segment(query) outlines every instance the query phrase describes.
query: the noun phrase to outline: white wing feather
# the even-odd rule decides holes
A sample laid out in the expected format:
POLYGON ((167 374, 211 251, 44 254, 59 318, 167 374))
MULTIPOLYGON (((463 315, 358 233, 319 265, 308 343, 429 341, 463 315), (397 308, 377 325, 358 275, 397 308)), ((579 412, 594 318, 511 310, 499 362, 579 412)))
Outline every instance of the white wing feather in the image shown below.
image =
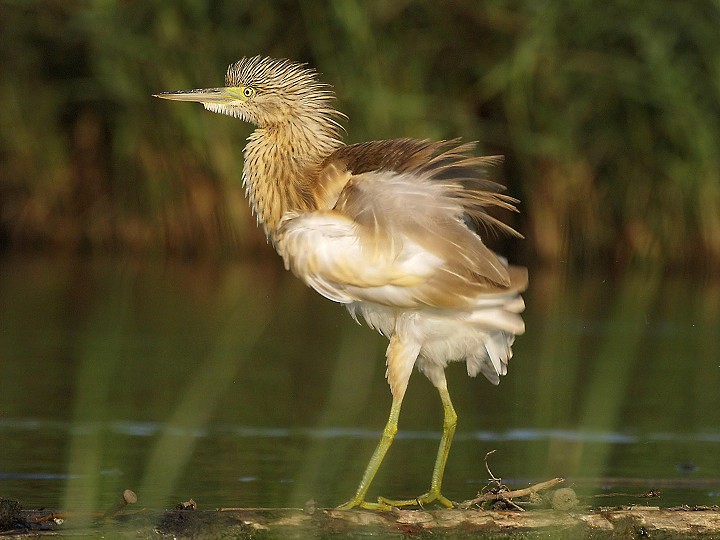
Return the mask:
POLYGON ((318 211, 297 216, 287 215, 282 224, 282 238, 279 249, 287 267, 322 295, 334 301, 346 304, 358 301, 366 301, 401 307, 412 307, 417 305, 415 288, 423 285, 430 276, 438 270, 443 260, 410 241, 394 244, 390 250, 369 250, 359 231, 359 226, 353 221, 336 211, 318 211))
POLYGON ((439 182, 408 174, 385 172, 367 173, 352 177, 340 194, 334 208, 302 213, 288 213, 282 219, 276 244, 287 268, 325 297, 346 305, 355 319, 359 314, 374 328, 386 335, 398 335, 401 342, 415 344, 419 351, 418 367, 436 384, 442 384, 442 370, 449 361, 465 360, 469 376, 482 373, 495 385, 506 372, 514 336, 525 332, 521 314, 525 306, 519 294, 526 287, 527 275, 523 269, 508 267, 506 261, 496 256, 464 222, 462 202, 447 195, 447 187, 439 182))

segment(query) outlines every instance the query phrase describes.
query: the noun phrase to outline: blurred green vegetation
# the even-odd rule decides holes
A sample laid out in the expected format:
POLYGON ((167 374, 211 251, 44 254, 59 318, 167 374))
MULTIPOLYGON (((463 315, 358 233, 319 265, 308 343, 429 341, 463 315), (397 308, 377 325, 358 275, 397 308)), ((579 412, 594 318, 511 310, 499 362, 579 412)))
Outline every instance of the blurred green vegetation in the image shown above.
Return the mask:
POLYGON ((504 175, 512 193, 523 200, 517 224, 528 238, 520 258, 591 263, 641 259, 681 267, 700 260, 720 264, 720 6, 712 0, 677 2, 491 0, 421 1, 292 1, 256 2, 210 1, 140 2, 60 0, 0 0, 0 249, 55 245, 72 250, 170 251, 184 254, 231 253, 265 245, 244 200, 240 177, 244 139, 252 129, 239 121, 207 113, 199 106, 164 103, 150 98, 157 91, 221 85, 226 65, 245 55, 262 54, 310 62, 336 87, 339 108, 349 115, 347 142, 401 136, 479 140, 482 152, 506 154, 504 175))

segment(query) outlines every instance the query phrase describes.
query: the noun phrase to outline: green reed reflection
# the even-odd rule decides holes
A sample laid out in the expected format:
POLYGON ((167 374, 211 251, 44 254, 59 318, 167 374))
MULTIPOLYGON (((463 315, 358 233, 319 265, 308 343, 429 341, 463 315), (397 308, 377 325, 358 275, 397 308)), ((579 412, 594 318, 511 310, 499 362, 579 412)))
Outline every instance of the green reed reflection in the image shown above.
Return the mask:
POLYGON ((128 276, 121 273, 112 279, 105 281, 97 292, 77 338, 76 349, 77 367, 75 373, 71 367, 67 372, 71 380, 74 400, 72 428, 69 434, 67 467, 68 478, 62 508, 91 510, 95 508, 102 488, 100 472, 103 468, 102 460, 108 441, 103 425, 110 419, 113 406, 110 391, 116 372, 121 369, 122 359, 126 351, 127 324, 131 311, 130 300, 131 281, 128 276))
MULTIPOLYGON (((140 490, 148 506, 159 506, 170 497, 179 479, 189 463, 199 439, 197 433, 207 428, 212 420, 214 412, 225 393, 232 390, 242 395, 246 392, 243 373, 250 368, 250 357, 260 335, 266 328, 271 310, 263 290, 264 284, 252 283, 253 276, 241 270, 230 279, 226 279, 218 292, 218 327, 214 332, 205 357, 200 359, 185 387, 179 389, 174 411, 168 418, 148 457, 140 490)), ((242 459, 241 453, 236 459, 242 459)))
MULTIPOLYGON (((658 271, 640 270, 622 281, 607 315, 607 326, 604 337, 599 347, 593 369, 583 386, 579 406, 578 429, 589 431, 621 432, 626 428, 623 416, 625 408, 632 405, 634 380, 647 366, 649 359, 645 354, 647 341, 650 337, 647 332, 649 320, 653 313, 653 304, 657 297, 659 281, 658 271)), ((609 443, 584 446, 578 449, 579 461, 575 470, 570 469, 569 474, 586 476, 591 478, 600 477, 608 467, 608 459, 613 447, 609 443)))

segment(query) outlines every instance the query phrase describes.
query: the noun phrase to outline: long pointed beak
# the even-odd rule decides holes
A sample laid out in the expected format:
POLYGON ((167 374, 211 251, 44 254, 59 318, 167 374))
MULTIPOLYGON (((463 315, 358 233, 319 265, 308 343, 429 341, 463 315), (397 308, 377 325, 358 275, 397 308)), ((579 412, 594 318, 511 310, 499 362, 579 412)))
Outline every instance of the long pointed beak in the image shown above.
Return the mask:
POLYGON ((209 103, 218 103, 225 104, 238 98, 230 93, 228 88, 209 88, 207 89, 199 89, 163 92, 154 95, 154 97, 171 100, 192 102, 209 103))

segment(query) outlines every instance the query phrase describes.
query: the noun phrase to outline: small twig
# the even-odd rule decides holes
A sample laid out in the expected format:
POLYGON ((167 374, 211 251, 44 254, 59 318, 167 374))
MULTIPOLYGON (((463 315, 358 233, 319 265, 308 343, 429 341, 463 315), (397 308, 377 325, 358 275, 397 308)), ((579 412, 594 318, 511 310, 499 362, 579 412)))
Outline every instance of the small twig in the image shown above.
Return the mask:
POLYGON ((62 517, 58 513, 50 512, 51 513, 37 517, 31 521, 34 523, 40 523, 46 521, 54 520, 58 518, 62 519, 62 517))
POLYGON ((526 510, 520 506, 513 501, 509 498, 507 499, 503 499, 503 503, 504 502, 512 506, 517 510, 523 512, 526 510))
POLYGON ((40 523, 46 521, 64 520, 70 518, 99 518, 104 516, 104 513, 94 512, 81 512, 83 511, 76 512, 65 511, 61 512, 51 512, 45 515, 39 516, 31 520, 32 523, 40 523))
MULTIPOLYGON (((488 457, 496 452, 496 450, 492 450, 487 452, 484 459, 485 467, 487 471, 491 481, 496 484, 496 491, 494 493, 502 492, 506 492, 510 490, 502 483, 502 479, 495 476, 491 470, 488 461, 488 457)), ((520 511, 524 511, 524 509, 512 501, 507 499, 506 502, 520 511)))
POLYGON ((614 498, 618 497, 639 498, 657 498, 661 497, 661 491, 653 489, 641 494, 636 494, 619 492, 595 494, 590 496, 592 498, 614 498))
MULTIPOLYGON (((513 490, 503 490, 496 493, 489 492, 478 495, 478 497, 463 502, 458 505, 459 508, 465 509, 471 506, 485 502, 497 501, 501 500, 506 501, 514 505, 510 499, 520 497, 527 496, 537 492, 551 488, 560 483, 564 482, 564 478, 555 478, 550 480, 538 483, 523 489, 513 490)), ((493 477, 494 482, 498 480, 493 477)))
POLYGON ((500 486, 501 486, 501 479, 495 477, 490 468, 488 462, 488 457, 492 454, 496 452, 496 450, 492 450, 488 452, 487 452, 484 459, 486 469, 490 477, 490 479, 500 486))
POLYGON ((123 508, 129 504, 135 504, 137 501, 137 496, 131 489, 125 489, 120 499, 109 509, 102 515, 105 517, 111 517, 120 512, 123 508))

